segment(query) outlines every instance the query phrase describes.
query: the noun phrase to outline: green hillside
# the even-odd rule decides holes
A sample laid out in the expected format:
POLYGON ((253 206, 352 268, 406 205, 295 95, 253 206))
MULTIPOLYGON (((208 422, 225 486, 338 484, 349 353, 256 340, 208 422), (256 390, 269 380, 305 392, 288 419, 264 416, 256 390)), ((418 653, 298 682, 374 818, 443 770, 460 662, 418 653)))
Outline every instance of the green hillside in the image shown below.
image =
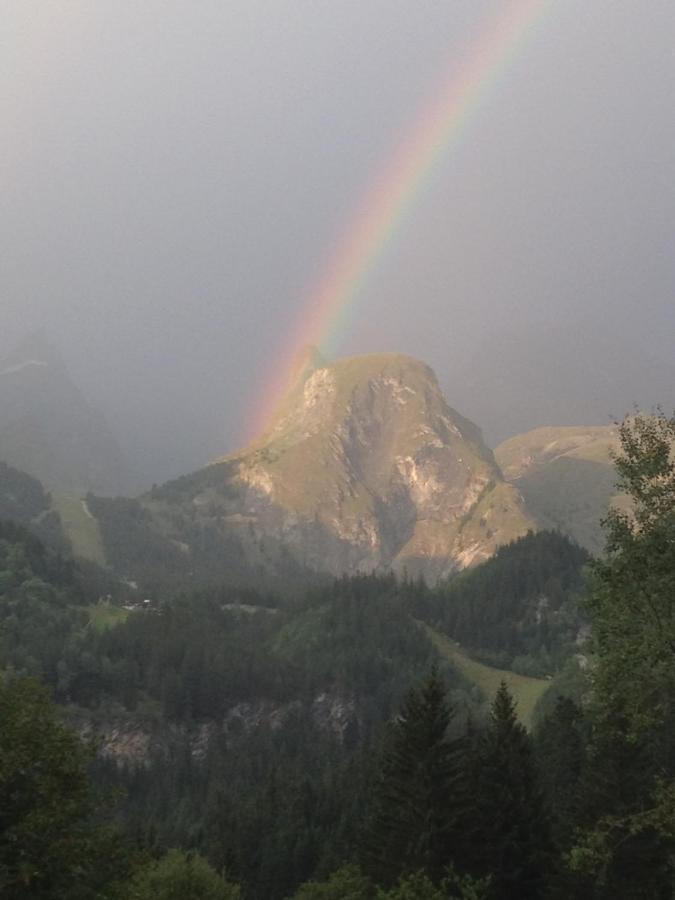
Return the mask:
POLYGON ((63 527, 63 523, 53 501, 53 497, 45 489, 40 481, 24 472, 0 461, 0 521, 10 521, 24 526, 50 546, 63 552, 69 552, 68 540, 63 527))
POLYGON ((506 670, 491 667, 472 659, 465 654, 457 643, 429 626, 425 625, 423 627, 441 656, 470 681, 477 685, 487 700, 492 700, 503 680, 516 701, 518 715, 525 726, 531 728, 535 706, 551 684, 549 680, 525 676, 506 670))
POLYGON ((129 614, 129 610, 118 605, 107 603, 100 603, 89 608, 90 624, 97 632, 103 632, 124 622, 127 618, 129 614))
POLYGON ((89 511, 85 500, 80 497, 61 495, 54 495, 53 504, 59 515, 64 528, 71 543, 74 555, 78 556, 102 566, 106 566, 106 558, 99 523, 89 511))

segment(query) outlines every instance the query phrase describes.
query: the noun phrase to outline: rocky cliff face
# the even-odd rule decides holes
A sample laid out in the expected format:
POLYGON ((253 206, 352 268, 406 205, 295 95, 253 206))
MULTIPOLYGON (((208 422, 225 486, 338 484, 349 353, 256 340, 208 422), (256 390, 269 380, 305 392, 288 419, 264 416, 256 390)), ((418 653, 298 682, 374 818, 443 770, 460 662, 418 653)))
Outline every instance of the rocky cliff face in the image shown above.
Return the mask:
POLYGON ((248 449, 226 458, 199 473, 155 491, 141 502, 159 530, 190 556, 194 553, 185 523, 223 539, 236 540, 251 566, 273 567, 280 554, 290 555, 299 566, 336 573, 392 569, 436 578, 489 557, 498 546, 525 533, 532 525, 517 489, 505 482, 478 429, 446 404, 432 370, 412 358, 395 354, 376 354, 302 367, 302 374, 267 433, 248 449))

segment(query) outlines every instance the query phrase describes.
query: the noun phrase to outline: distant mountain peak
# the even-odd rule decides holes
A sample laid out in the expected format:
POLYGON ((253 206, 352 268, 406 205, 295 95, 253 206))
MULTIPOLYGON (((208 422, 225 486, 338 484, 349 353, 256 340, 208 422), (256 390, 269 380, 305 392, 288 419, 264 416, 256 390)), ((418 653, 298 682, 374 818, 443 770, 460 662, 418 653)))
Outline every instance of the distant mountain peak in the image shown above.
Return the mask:
POLYGON ((70 376, 61 354, 42 330, 26 337, 14 350, 0 362, 0 460, 18 468, 44 483, 49 489, 64 493, 84 493, 91 490, 103 493, 119 493, 124 490, 127 474, 125 461, 102 415, 92 408, 70 376))
POLYGON ((44 329, 39 329, 26 336, 7 357, 0 361, 0 373, 9 370, 18 371, 23 367, 32 365, 44 367, 48 366, 66 368, 61 354, 44 329))
POLYGON ((28 368, 32 367, 45 368, 49 366, 48 362, 38 359, 27 358, 20 362, 12 364, 0 369, 0 376, 16 374, 28 368))
POLYGON ((553 426, 541 427, 507 439, 495 449, 495 456, 507 481, 515 485, 523 496, 531 514, 535 516, 540 527, 559 530, 595 554, 603 553, 605 542, 602 521, 611 505, 624 505, 625 501, 617 492, 617 476, 613 464, 613 454, 620 450, 618 426, 604 425, 600 426, 553 426))

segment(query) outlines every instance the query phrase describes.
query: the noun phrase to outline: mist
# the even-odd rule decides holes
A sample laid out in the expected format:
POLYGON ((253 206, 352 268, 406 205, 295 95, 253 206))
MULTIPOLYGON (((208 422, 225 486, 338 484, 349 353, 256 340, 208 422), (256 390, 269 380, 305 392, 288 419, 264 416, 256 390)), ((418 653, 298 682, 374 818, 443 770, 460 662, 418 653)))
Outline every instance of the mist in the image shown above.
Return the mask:
MULTIPOLYGON (((242 445, 265 383, 306 305, 307 290, 368 188, 439 86, 441 75, 504 2, 410 0, 243 2, 32 2, 3 2, 0 109, 6 132, 0 150, 2 247, 0 357, 38 328, 56 345, 90 402, 102 410, 144 484, 178 475, 242 445)), ((353 306, 336 350, 340 355, 393 349, 419 357, 434 367, 450 404, 476 421, 491 442, 542 424, 603 424, 638 405, 674 407, 675 265, 675 58, 672 52, 675 10, 670 0, 555 1, 472 118, 458 146, 447 153, 353 306)))

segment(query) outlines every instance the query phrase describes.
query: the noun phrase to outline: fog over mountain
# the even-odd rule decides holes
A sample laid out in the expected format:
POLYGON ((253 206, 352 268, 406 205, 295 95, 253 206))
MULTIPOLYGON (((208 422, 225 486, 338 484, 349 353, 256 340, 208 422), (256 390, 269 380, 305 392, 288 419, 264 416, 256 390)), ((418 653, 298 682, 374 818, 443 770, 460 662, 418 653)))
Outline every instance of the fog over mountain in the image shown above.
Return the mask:
MULTIPOLYGON (((306 304, 307 290, 367 189, 439 87, 441 75, 503 5, 503 0, 341 0, 231 0, 64 3, 23 2, 4 4, 0 91, 2 121, 0 225, 2 241, 0 359, 39 327, 56 346, 90 405, 103 413, 126 455, 147 484, 188 471, 243 444, 264 387, 306 304)), ((604 424, 637 404, 675 406, 674 358, 675 104, 673 97, 675 8, 670 0, 572 0, 552 3, 468 123, 459 144, 445 154, 381 260, 367 279, 328 351, 341 355, 381 351, 409 353, 433 366, 449 404, 478 423, 490 444, 539 425, 604 424)))

